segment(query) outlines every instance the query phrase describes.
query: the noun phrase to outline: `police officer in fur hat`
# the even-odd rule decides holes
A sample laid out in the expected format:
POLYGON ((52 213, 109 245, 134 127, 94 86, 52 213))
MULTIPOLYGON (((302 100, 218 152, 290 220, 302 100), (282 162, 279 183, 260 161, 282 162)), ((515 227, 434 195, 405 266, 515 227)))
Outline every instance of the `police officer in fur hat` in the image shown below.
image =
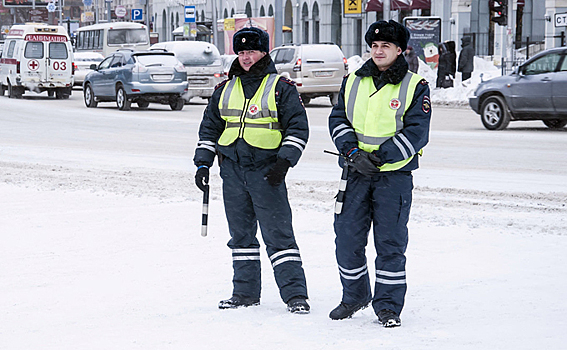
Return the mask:
POLYGON ((307 116, 294 83, 278 75, 274 64, 269 55, 269 35, 264 31, 254 27, 240 29, 233 37, 233 48, 238 57, 233 63, 229 72, 229 79, 217 86, 204 113, 199 132, 199 140, 195 151, 194 162, 197 167, 195 179, 198 187, 204 192, 209 181, 209 170, 217 154, 223 186, 223 197, 230 234, 228 245, 232 252, 233 268, 233 284, 232 297, 219 303, 219 309, 230 309, 259 305, 261 288, 260 246, 256 236, 258 224, 273 268, 280 295, 290 313, 309 313, 308 295, 301 257, 293 232, 291 209, 288 201, 285 177, 289 168, 296 165, 306 146, 309 134, 307 116))
POLYGON ((400 314, 403 308, 406 289, 405 253, 408 242, 408 222, 413 190, 412 171, 418 169, 418 158, 429 139, 431 108, 428 84, 422 77, 408 70, 408 65, 402 54, 406 50, 410 32, 402 25, 392 20, 374 22, 368 29, 365 39, 371 49, 371 57, 360 69, 344 78, 338 100, 329 117, 329 130, 337 149, 342 155, 340 165, 348 168, 348 177, 341 211, 335 214, 336 258, 343 290, 341 303, 329 314, 331 319, 338 320, 350 318, 355 312, 371 304, 381 324, 386 327, 401 326, 400 314), (377 255, 375 262, 374 294, 372 290, 365 251, 371 226, 377 255))

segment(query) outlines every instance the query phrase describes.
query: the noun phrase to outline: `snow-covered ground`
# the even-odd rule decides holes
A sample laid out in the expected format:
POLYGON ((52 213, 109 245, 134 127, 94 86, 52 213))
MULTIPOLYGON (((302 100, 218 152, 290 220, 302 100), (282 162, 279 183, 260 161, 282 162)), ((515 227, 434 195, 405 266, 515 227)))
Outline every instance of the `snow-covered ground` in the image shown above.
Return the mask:
MULTIPOLYGON (((336 166, 321 167, 322 161, 307 154, 289 175, 288 184, 296 234, 304 264, 312 309, 310 315, 290 315, 279 298, 268 258, 262 253, 263 283, 261 306, 247 309, 218 311, 217 302, 230 296, 232 267, 219 178, 213 171, 208 237, 200 237, 201 194, 193 184, 192 156, 199 114, 180 121, 174 112, 133 111, 126 113, 103 107, 90 111, 75 101, 15 101, 0 98, 0 349, 7 349, 323 349, 506 349, 565 349, 567 302, 563 294, 567 287, 567 192, 565 170, 550 174, 540 164, 529 172, 515 169, 491 169, 483 166, 482 157, 488 156, 487 145, 476 142, 489 142, 492 136, 479 138, 474 130, 455 132, 448 130, 434 131, 421 169, 415 172, 416 187, 410 222, 407 274, 408 292, 400 329, 383 329, 370 308, 356 314, 351 320, 331 321, 327 313, 340 302, 341 288, 334 256, 333 197, 338 187, 336 166), (465 162, 446 167, 438 166, 449 154, 438 142, 462 142, 465 162), (39 105, 33 118, 13 117, 22 103, 39 105), (180 154, 166 151, 174 143, 183 144, 180 154), (56 117, 50 106, 56 105, 64 116, 56 117), (133 146, 146 141, 148 149, 141 151, 133 146), (323 174, 321 169, 333 169, 333 175, 323 174), (191 134, 174 133, 181 128, 191 134)), ((552 138, 557 146, 567 139, 565 132, 511 130, 490 134, 513 143, 527 142, 525 152, 502 148, 501 153, 531 164, 537 151, 531 136, 552 138)), ((470 92, 461 86, 433 93, 438 102, 460 100, 470 92)), ((329 144, 323 126, 314 126, 309 147, 329 144)), ((562 168, 566 159, 558 155, 546 166, 562 168)), ((307 109, 310 114, 328 108, 317 106, 307 109)), ((373 260, 372 242, 367 255, 373 260)))

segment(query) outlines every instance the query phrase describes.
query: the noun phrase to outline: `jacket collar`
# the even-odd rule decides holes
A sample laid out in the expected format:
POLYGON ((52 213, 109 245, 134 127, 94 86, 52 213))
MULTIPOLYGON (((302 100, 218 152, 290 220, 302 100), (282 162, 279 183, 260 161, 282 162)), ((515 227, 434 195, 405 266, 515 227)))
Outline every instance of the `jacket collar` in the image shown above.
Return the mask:
POLYGON ((371 58, 364 63, 362 67, 355 72, 355 75, 363 77, 372 77, 377 78, 387 84, 391 84, 396 85, 402 81, 406 74, 408 70, 408 64, 404 57, 400 54, 397 58, 393 65, 385 71, 380 71, 371 58))

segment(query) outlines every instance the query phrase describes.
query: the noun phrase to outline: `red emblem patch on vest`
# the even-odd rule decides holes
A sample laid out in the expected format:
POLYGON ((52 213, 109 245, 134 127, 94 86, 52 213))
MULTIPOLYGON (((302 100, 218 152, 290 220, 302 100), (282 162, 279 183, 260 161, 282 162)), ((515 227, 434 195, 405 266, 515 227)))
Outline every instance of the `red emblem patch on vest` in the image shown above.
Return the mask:
POLYGON ((400 100, 396 98, 393 98, 390 102, 390 108, 396 110, 400 108, 401 104, 400 100))
POLYGON ((427 95, 423 97, 422 109, 425 113, 429 113, 431 109, 431 104, 429 96, 427 96, 427 95))
POLYGON ((254 115, 258 113, 259 111, 259 109, 257 105, 255 104, 253 104, 249 106, 248 112, 252 115, 254 115))

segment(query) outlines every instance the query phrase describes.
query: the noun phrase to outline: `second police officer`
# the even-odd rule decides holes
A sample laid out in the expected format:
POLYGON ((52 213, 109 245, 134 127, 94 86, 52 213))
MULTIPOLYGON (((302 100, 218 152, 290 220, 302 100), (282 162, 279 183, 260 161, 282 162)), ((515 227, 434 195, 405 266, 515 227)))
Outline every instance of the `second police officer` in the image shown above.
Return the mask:
POLYGON ((403 307, 406 290, 405 252, 408 242, 407 224, 412 200, 413 181, 411 172, 418 168, 418 155, 428 142, 430 125, 431 109, 428 84, 422 77, 408 70, 408 65, 402 54, 406 50, 409 37, 409 31, 396 21, 376 21, 367 30, 365 40, 371 48, 371 58, 353 74, 348 75, 343 81, 337 104, 333 109, 329 118, 330 135, 338 150, 347 159, 348 175, 341 214, 335 214, 336 258, 343 290, 341 303, 330 313, 330 318, 336 320, 350 318, 353 314, 371 303, 380 323, 386 327, 401 326, 400 315, 403 307), (371 225, 376 249, 374 295, 372 294, 365 250, 371 225))

